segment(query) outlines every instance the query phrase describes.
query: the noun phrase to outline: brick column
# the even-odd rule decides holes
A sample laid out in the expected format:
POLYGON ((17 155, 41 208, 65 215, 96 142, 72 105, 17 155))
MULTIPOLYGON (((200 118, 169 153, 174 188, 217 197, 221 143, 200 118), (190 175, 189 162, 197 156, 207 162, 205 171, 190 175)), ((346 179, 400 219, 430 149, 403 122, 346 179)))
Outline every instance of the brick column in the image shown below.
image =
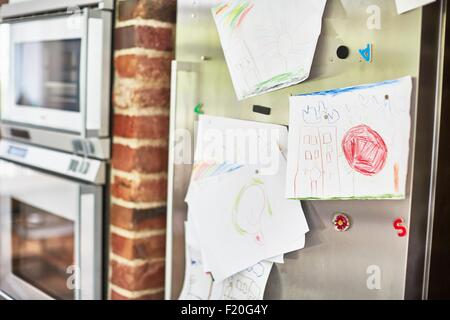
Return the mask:
POLYGON ((173 57, 176 10, 176 0, 118 0, 115 35, 115 76, 113 96, 114 116, 111 192, 110 261, 110 276, 109 291, 111 299, 162 299, 164 295, 165 242, 166 226, 166 201, 170 86, 170 64, 173 57))
POLYGON ((0 5, 8 3, 9 0, 0 0, 0 5))

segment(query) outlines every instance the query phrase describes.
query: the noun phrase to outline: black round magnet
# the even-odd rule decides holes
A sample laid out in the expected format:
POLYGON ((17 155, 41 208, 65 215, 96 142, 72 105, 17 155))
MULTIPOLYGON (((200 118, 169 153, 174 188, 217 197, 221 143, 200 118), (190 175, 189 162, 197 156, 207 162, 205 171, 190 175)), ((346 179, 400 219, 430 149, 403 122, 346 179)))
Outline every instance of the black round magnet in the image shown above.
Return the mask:
POLYGON ((345 59, 349 57, 350 51, 348 47, 343 45, 341 46, 339 46, 336 53, 339 59, 345 59))

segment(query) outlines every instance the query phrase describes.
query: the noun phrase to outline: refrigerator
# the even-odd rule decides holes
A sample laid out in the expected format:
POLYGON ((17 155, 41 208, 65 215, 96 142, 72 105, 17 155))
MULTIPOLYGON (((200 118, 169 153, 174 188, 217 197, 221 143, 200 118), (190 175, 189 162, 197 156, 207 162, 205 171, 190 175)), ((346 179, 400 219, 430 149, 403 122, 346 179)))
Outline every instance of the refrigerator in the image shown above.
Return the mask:
POLYGON ((171 128, 168 183, 168 204, 166 274, 165 291, 166 299, 177 299, 181 291, 185 274, 185 243, 184 224, 187 212, 185 198, 191 175, 196 121, 198 117, 195 107, 203 104, 203 112, 208 115, 285 125, 289 124, 289 96, 400 78, 408 75, 413 78, 412 119, 406 200, 356 201, 303 201, 302 206, 311 231, 307 234, 305 249, 285 255, 285 263, 273 266, 263 298, 274 300, 354 299, 385 300, 441 298, 448 294, 448 283, 444 271, 448 266, 447 212, 446 179, 445 143, 438 138, 446 136, 447 129, 442 125, 445 115, 445 46, 447 1, 439 1, 421 8, 399 15, 394 0, 328 0, 322 20, 322 29, 309 79, 295 86, 240 101, 236 97, 211 10, 222 2, 218 0, 179 0, 176 33, 176 56, 172 65, 171 128), (351 221, 351 228, 346 232, 336 232, 332 220, 335 213, 345 213, 351 221), (372 59, 369 63, 358 53, 370 44, 372 48, 372 59), (254 112, 254 105, 270 108, 270 115, 254 112), (349 56, 342 60, 336 52, 343 47, 348 48, 349 56), (185 161, 174 161, 182 148, 185 161), (406 235, 400 236, 401 227, 405 227, 406 235), (403 224, 394 224, 399 219, 403 219, 403 224))

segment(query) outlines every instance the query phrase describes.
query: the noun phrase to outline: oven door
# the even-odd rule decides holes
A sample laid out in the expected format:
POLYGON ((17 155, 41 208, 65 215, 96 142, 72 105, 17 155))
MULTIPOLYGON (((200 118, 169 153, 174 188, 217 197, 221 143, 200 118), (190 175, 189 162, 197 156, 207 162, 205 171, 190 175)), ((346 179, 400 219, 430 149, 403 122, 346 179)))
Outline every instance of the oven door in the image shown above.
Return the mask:
POLYGON ((109 103, 109 60, 110 43, 108 34, 109 18, 110 13, 100 12, 86 9, 75 14, 43 17, 24 20, 15 20, 2 23, 0 27, 0 34, 3 48, 0 53, 2 57, 0 65, 2 92, 2 121, 24 124, 86 136, 89 130, 99 136, 105 136, 109 130, 107 122, 109 103))
POLYGON ((66 300, 81 299, 101 299, 101 205, 102 195, 101 188, 82 184, 46 174, 8 162, 0 159, 0 290, 15 299, 62 299, 66 300))

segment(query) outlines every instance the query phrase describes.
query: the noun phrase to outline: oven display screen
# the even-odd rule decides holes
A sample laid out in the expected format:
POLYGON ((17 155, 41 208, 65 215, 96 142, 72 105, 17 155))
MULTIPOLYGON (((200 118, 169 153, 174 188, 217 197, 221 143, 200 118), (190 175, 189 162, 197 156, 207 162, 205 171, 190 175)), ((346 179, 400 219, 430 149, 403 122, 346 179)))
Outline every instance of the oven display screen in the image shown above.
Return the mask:
POLYGON ((18 106, 35 107, 46 108, 63 111, 80 112, 80 73, 81 43, 81 39, 70 39, 64 40, 15 43, 14 67, 15 66, 15 101, 18 106))
POLYGON ((25 158, 27 154, 27 149, 17 147, 13 146, 10 146, 8 149, 8 154, 13 156, 22 157, 20 158, 25 158))

